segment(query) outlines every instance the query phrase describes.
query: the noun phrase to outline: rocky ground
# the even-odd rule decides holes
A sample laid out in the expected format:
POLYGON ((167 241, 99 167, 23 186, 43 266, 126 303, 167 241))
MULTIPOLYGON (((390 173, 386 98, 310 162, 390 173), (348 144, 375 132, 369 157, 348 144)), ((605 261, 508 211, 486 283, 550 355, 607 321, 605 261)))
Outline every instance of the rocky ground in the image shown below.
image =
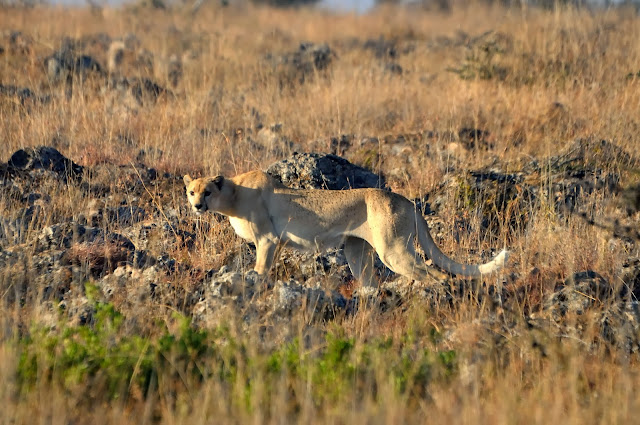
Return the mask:
POLYGON ((452 1, 446 10, 430 2, 406 7, 384 4, 365 14, 335 14, 311 7, 277 8, 251 1, 171 2, 142 0, 134 4, 57 7, 9 1, 0 12, 0 106, 0 334, 0 402, 9 423, 154 423, 423 423, 425 417, 444 423, 632 423, 640 406, 637 388, 640 342, 640 151, 638 143, 640 124, 640 26, 632 8, 541 7, 452 1), (507 268, 477 281, 444 274, 442 280, 411 281, 376 263, 377 290, 363 290, 351 274, 341 249, 306 254, 286 249, 267 280, 254 274, 255 248, 236 236, 225 217, 211 213, 196 217, 188 207, 182 176, 233 175, 262 168, 289 187, 328 190, 374 187, 404 195, 422 212, 441 251, 462 263, 484 263, 505 247, 511 251, 507 268))
MULTIPOLYGON (((122 166, 104 164, 85 168, 49 146, 17 150, 1 168, 2 221, 0 225, 0 287, 4 292, 3 303, 12 309, 35 305, 40 318, 54 327, 60 310, 74 323, 90 324, 96 304, 88 301, 87 281, 97 288, 100 299, 114 303, 123 312, 136 310, 127 320, 141 320, 140 310, 173 309, 191 317, 195 325, 208 327, 217 324, 225 311, 237 312, 246 324, 277 323, 303 311, 312 324, 351 315, 366 305, 379 310, 381 314, 401 309, 409 302, 418 302, 430 309, 452 309, 471 297, 491 312, 480 320, 487 326, 511 330, 524 310, 528 325, 552 334, 582 338, 582 322, 588 317, 599 325, 599 337, 631 354, 640 348, 640 315, 637 298, 640 281, 640 260, 634 256, 622 259, 623 269, 615 282, 607 280, 595 270, 580 270, 567 277, 558 277, 553 290, 547 291, 538 303, 525 302, 527 285, 540 272, 535 268, 524 275, 519 267, 509 267, 506 272, 480 283, 451 277, 447 282, 413 282, 395 275, 378 263, 381 286, 376 294, 361 294, 340 250, 314 254, 286 251, 274 278, 263 282, 251 269, 255 249, 234 238, 230 249, 209 238, 211 226, 230 234, 225 218, 213 215, 200 221, 191 216, 187 207, 181 176, 162 173, 141 163, 122 166), (61 196, 89 199, 86 207, 70 217, 59 213, 53 198, 61 196), (220 266, 206 269, 191 262, 190 255, 207 245, 220 266)), ((515 238, 526 227, 533 207, 547 201, 553 214, 582 217, 594 226, 610 226, 611 240, 634 246, 638 241, 637 195, 619 196, 618 218, 607 223, 591 218, 589 205, 600 196, 611 197, 621 191, 616 167, 636 163, 636 159, 608 141, 578 139, 566 151, 550 158, 533 159, 516 171, 504 172, 498 163, 487 169, 451 173, 434 193, 415 202, 423 210, 437 240, 442 240, 439 210, 460 203, 479 206, 482 212, 481 229, 487 231, 506 219, 515 238)), ((385 179, 337 155, 297 154, 271 165, 267 171, 291 187, 338 190, 354 187, 386 187, 385 179)), ((461 215, 457 227, 461 233, 470 226, 461 215)), ((491 251, 481 257, 491 258, 491 251)))

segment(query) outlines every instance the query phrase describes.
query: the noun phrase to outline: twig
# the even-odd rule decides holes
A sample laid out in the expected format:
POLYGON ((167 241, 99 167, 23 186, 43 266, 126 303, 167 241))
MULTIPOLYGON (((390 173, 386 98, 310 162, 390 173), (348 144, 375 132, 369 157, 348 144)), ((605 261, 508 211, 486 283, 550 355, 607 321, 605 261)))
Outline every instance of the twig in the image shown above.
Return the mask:
POLYGON ((160 212, 164 218, 177 240, 179 236, 171 223, 168 218, 159 202, 157 201, 155 196, 149 190, 145 184, 140 173, 134 163, 130 162, 134 170, 138 176, 146 192, 148 193, 156 207, 160 212))

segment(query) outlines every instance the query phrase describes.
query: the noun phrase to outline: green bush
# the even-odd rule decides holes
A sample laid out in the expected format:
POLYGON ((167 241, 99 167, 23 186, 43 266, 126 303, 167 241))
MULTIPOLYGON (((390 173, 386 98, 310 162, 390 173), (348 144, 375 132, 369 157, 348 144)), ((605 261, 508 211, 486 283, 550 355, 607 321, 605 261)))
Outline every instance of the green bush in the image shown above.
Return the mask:
POLYGON ((410 333, 399 340, 388 338, 362 342, 341 333, 328 332, 319 349, 301 349, 301 343, 297 338, 274 348, 261 350, 250 337, 234 337, 226 326, 208 330, 195 328, 186 317, 174 316, 178 323, 177 330, 172 333, 161 323, 151 336, 130 335, 131 330, 124 329, 125 318, 111 303, 94 302, 95 313, 89 325, 73 326, 63 320, 53 329, 35 325, 28 334, 17 341, 20 355, 17 371, 17 381, 22 394, 26 394, 41 382, 70 390, 84 386, 110 399, 126 400, 132 396, 145 398, 166 388, 186 394, 206 383, 216 382, 223 390, 231 406, 249 412, 259 406, 266 411, 270 411, 275 391, 283 382, 288 386, 294 405, 308 395, 295 394, 294 388, 305 389, 318 407, 329 405, 345 398, 376 397, 375 389, 380 379, 390 383, 398 394, 423 397, 434 380, 444 382, 456 369, 456 356, 454 351, 433 352, 423 347, 434 344, 434 335, 417 336, 410 333), (266 391, 256 392, 256 382, 260 382, 266 391))

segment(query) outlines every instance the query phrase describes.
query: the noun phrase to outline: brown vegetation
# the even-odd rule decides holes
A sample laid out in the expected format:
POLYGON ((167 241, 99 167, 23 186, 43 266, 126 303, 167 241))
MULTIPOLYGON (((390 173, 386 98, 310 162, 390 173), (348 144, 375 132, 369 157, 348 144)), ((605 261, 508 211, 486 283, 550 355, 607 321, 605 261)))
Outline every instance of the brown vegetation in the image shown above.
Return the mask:
MULTIPOLYGON (((212 1, 193 14, 188 7, 159 10, 140 6, 77 8, 50 7, 0 8, 0 154, 3 185, 0 207, 0 394, 3 422, 16 423, 370 423, 629 423, 640 409, 638 352, 640 339, 635 287, 640 282, 638 193, 640 146, 640 23, 634 10, 512 9, 475 3, 443 12, 382 7, 366 15, 336 15, 315 9, 274 9, 249 5, 223 7, 212 1), (437 206, 437 216, 427 217, 439 246, 456 259, 477 261, 492 247, 507 245, 513 253, 507 271, 484 282, 406 283, 385 275, 378 301, 317 317, 312 306, 303 305, 286 318, 269 315, 271 287, 255 289, 252 302, 231 301, 201 322, 205 285, 222 266, 241 272, 251 267, 252 249, 239 241, 225 221, 212 215, 200 221, 188 214, 180 175, 235 174, 267 166, 296 152, 333 152, 386 177, 390 188, 410 198, 437 206), (51 145, 86 169, 81 180, 23 173, 3 163, 20 148, 51 145), (59 222, 91 225, 95 234, 81 234, 76 224, 68 241, 57 240, 59 222), (142 271, 140 249, 154 259, 154 276, 142 271), (576 296, 581 309, 565 311, 557 306, 576 296), (46 248, 58 270, 42 264, 38 255, 46 248), (109 239, 107 235, 120 232, 129 239, 109 239)), ((353 303, 354 284, 337 265, 312 281, 328 293, 336 288, 353 303)), ((287 253, 275 275, 284 282, 305 274, 296 254, 287 253)))

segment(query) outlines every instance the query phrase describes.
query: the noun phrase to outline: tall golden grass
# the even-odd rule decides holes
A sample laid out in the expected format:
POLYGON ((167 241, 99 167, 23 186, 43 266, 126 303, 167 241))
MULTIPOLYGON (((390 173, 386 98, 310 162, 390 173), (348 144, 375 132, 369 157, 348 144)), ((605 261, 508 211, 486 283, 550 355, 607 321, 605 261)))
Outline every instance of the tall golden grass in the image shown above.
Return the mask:
MULTIPOLYGON (((433 191, 450 170, 476 169, 497 164, 514 170, 534 157, 543 161, 579 137, 610 140, 634 156, 640 155, 640 21, 631 9, 589 10, 558 6, 554 11, 526 7, 510 9, 479 3, 455 6, 449 13, 386 7, 364 15, 332 13, 313 9, 274 9, 247 5, 220 7, 215 4, 204 5, 194 16, 187 7, 158 10, 133 5, 116 8, 65 8, 61 7, 1 8, 0 84, 22 86, 53 97, 49 104, 0 97, 0 157, 3 161, 24 146, 52 145, 81 165, 133 164, 140 149, 160 149, 164 154, 145 158, 146 165, 175 174, 234 174, 267 166, 295 151, 330 151, 330 138, 349 134, 354 142, 344 155, 356 162, 367 163, 358 145, 363 138, 418 134, 420 142, 404 157, 379 150, 374 169, 387 175, 394 190, 414 198, 433 191), (48 82, 42 60, 60 46, 63 36, 78 39, 99 33, 122 39, 133 33, 140 44, 125 52, 124 75, 147 77, 169 88, 168 64, 173 54, 182 60, 183 78, 173 90, 175 97, 128 107, 92 79, 75 84, 72 99, 66 99, 64 86, 48 82), (335 54, 329 69, 313 73, 304 83, 282 84, 287 75, 269 59, 296 50, 301 42, 327 43, 335 54), (492 147, 453 152, 451 135, 466 127, 488 130, 492 147), (398 55, 381 59, 361 47, 367 39, 395 40, 398 55), (259 147, 257 124, 283 126, 270 148, 259 147), (135 66, 137 56, 152 53, 154 67, 135 66), (390 60, 403 67, 401 76, 384 71, 390 60), (21 43, 10 43, 13 31, 19 31, 21 43)), ((19 373, 30 326, 36 330, 46 314, 35 297, 25 304, 8 301, 17 284, 27 287, 47 278, 31 264, 3 271, 0 280, 0 394, 2 423, 358 423, 634 423, 640 406, 638 356, 601 341, 596 316, 579 317, 571 326, 580 327, 582 336, 533 326, 529 320, 558 282, 581 270, 595 270, 612 282, 620 278, 623 260, 638 255, 637 243, 624 243, 578 217, 562 217, 536 204, 526 228, 509 236, 510 228, 496 229, 495 239, 514 241, 509 284, 525 293, 515 311, 503 311, 471 295, 456 301, 456 308, 427 309, 418 296, 387 314, 365 307, 353 316, 317 323, 301 312, 285 322, 244 324, 235 311, 220 312, 219 323, 226 333, 206 340, 222 351, 218 356, 179 363, 179 353, 158 361, 149 390, 137 387, 134 378, 114 396, 107 391, 107 372, 75 383, 54 360, 65 356, 65 346, 29 348, 44 362, 54 352, 52 370, 38 374, 30 385, 23 385, 19 373), (273 370, 271 356, 295 338, 300 342, 292 351, 300 370, 273 370), (343 370, 319 354, 332 350, 326 332, 354 345, 338 361, 354 369, 343 370), (234 366, 233 378, 212 373, 203 380, 192 376, 193 369, 215 371, 219 361, 234 366), (414 367, 434 355, 428 379, 414 367), (405 355, 406 383, 393 367, 405 355), (334 379, 322 361, 338 370, 334 379), (381 341, 391 341, 391 348, 380 349, 381 341), (455 362, 444 358, 455 351, 455 362)), ((140 333, 154 347, 162 333, 182 335, 172 309, 148 299, 135 302, 122 297, 113 301, 131 325, 112 334, 107 346, 140 333)), ((176 259, 202 269, 221 266, 242 248, 225 224, 215 223, 199 233, 195 251, 177 246, 170 251, 176 259)), ((46 215, 30 230, 34 233, 64 217, 77 217, 90 209, 90 197, 73 186, 52 187, 46 215)), ((489 245, 476 234, 454 238, 454 204, 442 209, 445 231, 438 240, 445 251, 460 259, 468 249, 484 249, 489 245)), ((95 178, 112 186, 114 207, 127 200, 126 180, 104 176, 95 178)), ((178 183, 161 200, 163 209, 177 208, 186 201, 178 183)), ((616 207, 609 198, 592 199, 596 218, 604 220, 616 207)), ((19 205, 12 199, 0 201, 1 216, 15 219, 19 205)), ((192 290, 193 279, 181 274, 167 280, 184 291, 192 290)), ((90 44, 83 50, 106 65, 106 49, 90 44)), ((623 186, 637 182, 637 171, 622 169, 623 186)), ((101 225, 117 232, 119 224, 106 222, 101 225)), ((64 322, 50 334, 64 333, 64 322)), ((77 257, 95 255, 78 249, 77 257)), ((158 201, 150 190, 148 202, 158 201)))

